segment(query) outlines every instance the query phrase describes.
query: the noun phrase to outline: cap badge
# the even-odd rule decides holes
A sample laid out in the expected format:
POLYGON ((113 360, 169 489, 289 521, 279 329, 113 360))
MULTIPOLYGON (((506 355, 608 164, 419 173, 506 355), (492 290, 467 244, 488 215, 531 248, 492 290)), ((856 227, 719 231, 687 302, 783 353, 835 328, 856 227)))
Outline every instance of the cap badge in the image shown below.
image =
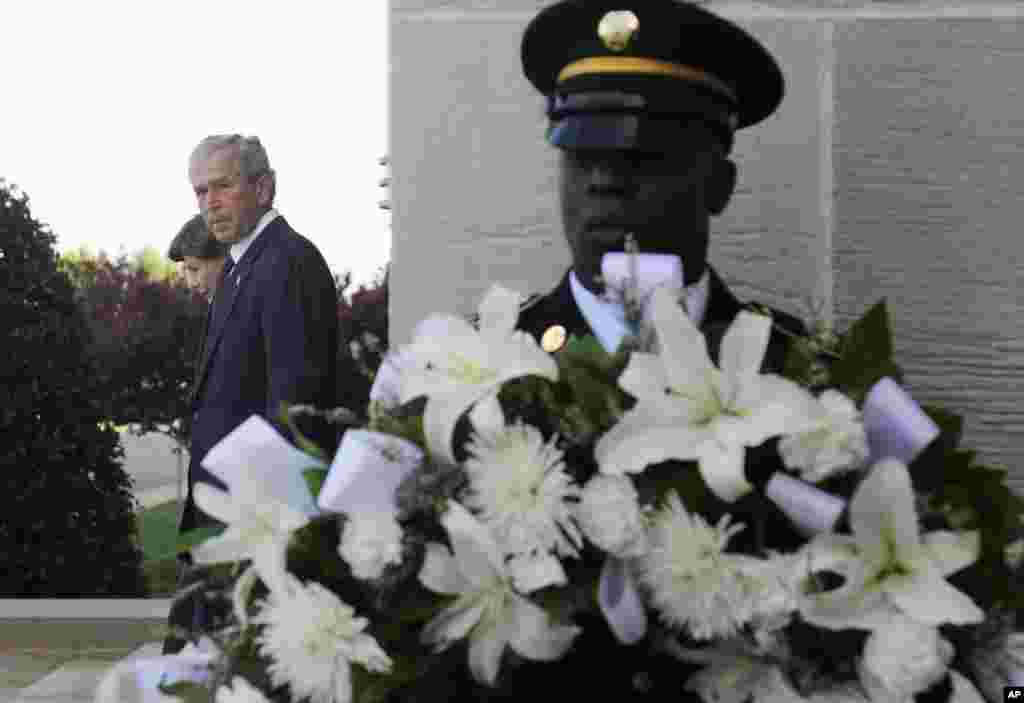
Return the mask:
POLYGON ((543 334, 541 340, 541 344, 542 348, 545 352, 552 353, 562 348, 566 341, 567 333, 565 327, 558 325, 554 325, 547 328, 543 334))
POLYGON ((599 22, 597 32, 603 43, 608 49, 614 52, 619 52, 625 50, 639 26, 639 18, 631 11, 625 10, 607 12, 599 22))

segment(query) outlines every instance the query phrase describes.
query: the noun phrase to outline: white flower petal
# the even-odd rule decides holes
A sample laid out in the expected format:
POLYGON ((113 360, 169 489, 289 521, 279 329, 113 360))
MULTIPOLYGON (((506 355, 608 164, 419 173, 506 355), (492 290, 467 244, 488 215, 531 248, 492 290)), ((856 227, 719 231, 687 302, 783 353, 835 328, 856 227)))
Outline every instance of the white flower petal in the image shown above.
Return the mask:
POLYGON ((476 432, 486 432, 499 430, 505 426, 505 417, 496 393, 489 393, 475 403, 470 413, 470 420, 476 432))
POLYGON ((490 335, 502 335, 510 333, 514 329, 518 319, 519 307, 523 297, 520 293, 495 284, 488 291, 478 307, 480 331, 490 335))
POLYGON ((668 380, 673 388, 700 389, 707 387, 709 376, 707 372, 714 369, 707 348, 707 343, 704 337, 681 308, 669 289, 659 287, 653 294, 652 313, 653 320, 657 330, 660 353, 664 363, 668 380))
POLYGON ((476 680, 487 685, 493 686, 496 681, 502 654, 508 642, 506 628, 497 624, 493 624, 486 627, 480 627, 474 630, 470 638, 469 651, 469 664, 470 670, 476 680))
POLYGON ((725 376, 746 379, 759 373, 767 347, 771 328, 771 317, 745 311, 741 311, 725 333, 721 345, 719 367, 725 376))
POLYGON ((933 561, 944 576, 950 575, 957 572, 973 563, 978 559, 980 552, 980 533, 976 531, 963 532, 945 531, 934 531, 923 535, 923 541, 933 561))
POLYGON ((877 463, 859 486, 853 497, 850 508, 850 524, 859 544, 866 550, 879 550, 884 553, 891 545, 899 554, 920 546, 920 535, 913 491, 908 470, 905 465, 896 460, 887 459, 877 463))
POLYGON ((719 499, 728 502, 733 502, 751 491, 753 487, 745 478, 744 469, 745 450, 742 445, 736 444, 725 445, 717 442, 703 442, 699 448, 699 466, 702 477, 709 488, 719 499))
POLYGON ((281 594, 289 587, 287 577, 287 542, 277 539, 271 539, 258 544, 250 548, 253 566, 257 571, 261 579, 271 591, 281 594))
POLYGON ((465 603, 461 601, 445 609, 426 625, 421 632, 421 640, 426 644, 435 646, 439 652, 455 642, 465 638, 469 633, 480 621, 484 611, 484 606, 483 602, 465 603))
POLYGON ((985 703, 985 699, 980 693, 971 681, 955 670, 949 672, 952 680, 953 690, 948 703, 985 703))
POLYGON ((233 592, 233 610, 236 618, 241 626, 244 627, 248 624, 249 618, 246 606, 248 600, 258 578, 258 574, 255 568, 251 567, 244 570, 237 580, 233 592))
POLYGON ((424 413, 424 431, 428 447, 431 453, 449 463, 456 463, 452 446, 452 438, 456 424, 463 413, 474 403, 490 391, 487 386, 464 386, 442 395, 435 395, 428 400, 424 413))
POLYGON ((458 569, 458 565, 448 548, 441 544, 435 542, 431 542, 426 545, 425 559, 419 574, 419 579, 427 588, 436 593, 451 595, 455 595, 468 591, 470 584, 458 569))
POLYGON ((626 367, 618 380, 619 387, 637 399, 649 399, 664 395, 668 382, 665 372, 664 362, 655 354, 640 352, 632 352, 626 367))
POLYGON ((654 418, 643 410, 634 410, 626 414, 623 419, 599 440, 595 448, 595 457, 599 463, 601 472, 609 474, 636 473, 642 472, 646 466, 673 459, 688 460, 696 459, 702 444, 708 441, 709 435, 707 430, 677 425, 656 425, 660 418, 654 418))
POLYGON ((555 380, 559 377, 557 363, 552 356, 542 350, 534 338, 528 332, 516 331, 509 336, 490 343, 488 350, 491 366, 499 375, 495 387, 506 381, 524 376, 533 375, 555 380))
POLYGON ((510 615, 511 635, 510 644, 514 651, 525 658, 540 661, 550 661, 562 657, 572 644, 575 638, 581 631, 580 627, 554 625, 545 611, 525 598, 514 595, 510 615))
POLYGON ((455 559, 461 573, 476 589, 486 589, 494 585, 504 572, 504 566, 501 552, 487 528, 474 517, 460 504, 454 501, 449 501, 447 510, 441 520, 453 545, 455 559))
POLYGON ((222 522, 230 524, 239 520, 242 514, 236 496, 209 484, 198 481, 194 486, 193 491, 194 502, 204 512, 222 522))
POLYGON ((814 396, 796 383, 777 375, 766 374, 745 380, 737 386, 736 409, 743 412, 744 428, 744 442, 751 447, 757 446, 773 436, 802 432, 813 427, 819 414, 819 405, 814 396))
POLYGON ((193 561, 198 564, 212 564, 238 561, 248 558, 251 550, 250 543, 241 536, 237 530, 233 530, 229 527, 223 534, 208 539, 201 544, 194 547, 190 550, 193 561))
POLYGON ((892 602, 910 617, 922 623, 936 625, 947 623, 958 625, 974 624, 985 621, 985 614, 969 596, 961 592, 946 581, 936 568, 925 567, 915 574, 902 578, 890 578, 884 582, 883 587, 892 602))
POLYGON ((515 555, 509 562, 507 568, 516 590, 522 593, 530 593, 554 585, 565 585, 568 581, 560 560, 554 555, 544 550, 530 554, 515 555))

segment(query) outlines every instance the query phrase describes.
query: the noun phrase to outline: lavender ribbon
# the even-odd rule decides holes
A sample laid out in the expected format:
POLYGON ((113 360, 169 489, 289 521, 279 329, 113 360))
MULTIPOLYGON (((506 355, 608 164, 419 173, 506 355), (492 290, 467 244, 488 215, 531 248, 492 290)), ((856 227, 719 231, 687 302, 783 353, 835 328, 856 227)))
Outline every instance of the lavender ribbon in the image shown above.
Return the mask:
POLYGON ((423 457, 423 452, 414 444, 398 437, 372 431, 351 429, 346 432, 319 495, 318 504, 325 512, 346 513, 358 510, 381 511, 396 511, 395 491, 403 480, 418 466, 423 457))
POLYGON ((868 393, 863 409, 864 422, 872 463, 888 458, 893 458, 909 465, 918 454, 941 433, 938 426, 923 412, 918 404, 891 378, 886 377, 876 383, 868 393))
POLYGON ((118 700, 136 700, 142 703, 155 703, 168 700, 167 694, 161 693, 157 687, 161 683, 167 687, 184 681, 202 685, 207 683, 212 675, 210 668, 214 657, 208 654, 193 653, 163 656, 139 659, 124 663, 131 669, 121 681, 125 685, 117 686, 118 700), (135 695, 130 698, 126 696, 129 692, 135 695))
POLYGON ((604 563, 599 583, 598 596, 599 605, 612 631, 621 643, 631 645, 643 638, 646 633, 647 619, 633 575, 626 561, 609 555, 604 563))
POLYGON ((679 256, 662 254, 633 254, 617 252, 603 254, 601 266, 601 274, 606 287, 606 294, 615 299, 620 298, 623 290, 627 289, 635 275, 641 302, 648 300, 656 287, 665 286, 680 290, 684 288, 684 278, 682 261, 679 256))
POLYGON ((231 492, 231 487, 243 483, 260 482, 268 495, 276 498, 307 515, 313 515, 317 512, 313 497, 302 475, 303 471, 317 464, 317 460, 291 445, 260 415, 252 415, 212 447, 202 460, 201 465, 224 482, 231 492))
POLYGON ((768 482, 765 488, 765 495, 782 510, 798 529, 806 536, 830 531, 834 528, 846 505, 846 501, 819 489, 812 485, 781 472, 776 472, 768 482))

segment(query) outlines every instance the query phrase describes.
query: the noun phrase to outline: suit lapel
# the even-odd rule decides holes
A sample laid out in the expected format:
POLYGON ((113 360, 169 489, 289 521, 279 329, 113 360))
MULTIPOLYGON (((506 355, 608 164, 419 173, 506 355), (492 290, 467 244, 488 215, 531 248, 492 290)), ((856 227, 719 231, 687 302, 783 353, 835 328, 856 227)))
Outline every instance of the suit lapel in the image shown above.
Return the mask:
MULTIPOLYGON (((217 310, 216 300, 211 311, 203 353, 201 365, 196 384, 196 395, 198 400, 199 390, 204 382, 211 362, 229 322, 233 307, 248 279, 253 266, 269 243, 280 234, 281 228, 285 226, 283 218, 279 216, 273 220, 248 248, 240 261, 234 267, 224 285, 228 287, 229 298, 225 300, 222 310, 217 310), (229 279, 234 279, 238 283, 231 283, 229 279)), ((216 295, 221 295, 222 287, 216 295)))

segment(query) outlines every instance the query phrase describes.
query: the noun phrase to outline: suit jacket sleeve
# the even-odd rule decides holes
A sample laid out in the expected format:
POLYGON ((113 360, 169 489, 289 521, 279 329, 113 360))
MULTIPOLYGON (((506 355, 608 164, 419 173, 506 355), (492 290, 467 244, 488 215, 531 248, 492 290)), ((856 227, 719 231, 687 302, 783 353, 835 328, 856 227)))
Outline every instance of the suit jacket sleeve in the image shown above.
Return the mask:
POLYGON ((275 277, 266 296, 262 314, 267 370, 267 418, 276 422, 281 402, 311 404, 321 408, 333 407, 335 391, 335 367, 337 336, 336 292, 333 279, 322 258, 313 251, 289 258, 282 274, 275 277))

